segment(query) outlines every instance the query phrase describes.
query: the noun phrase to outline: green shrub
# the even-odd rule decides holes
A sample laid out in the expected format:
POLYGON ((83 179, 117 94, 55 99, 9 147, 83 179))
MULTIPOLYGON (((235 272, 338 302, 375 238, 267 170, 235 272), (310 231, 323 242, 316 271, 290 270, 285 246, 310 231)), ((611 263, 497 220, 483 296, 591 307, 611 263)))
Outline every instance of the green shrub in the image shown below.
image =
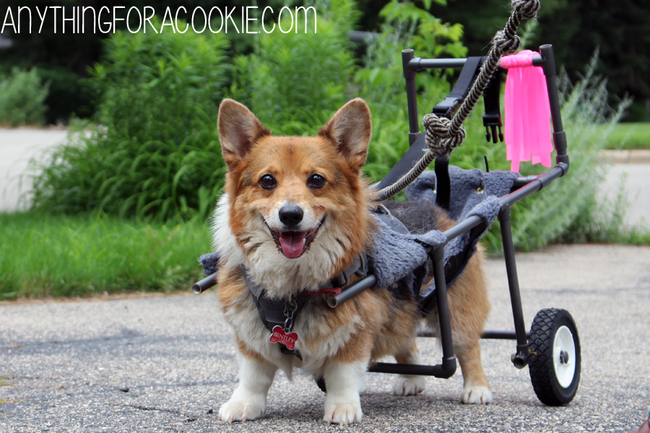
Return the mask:
MULTIPOLYGON (((365 67, 358 70, 353 81, 354 85, 358 89, 358 95, 367 101, 373 114, 373 133, 367 163, 363 171, 374 181, 381 180, 409 148, 408 134, 409 130, 405 85, 403 74, 401 53, 403 49, 413 48, 418 57, 461 57, 466 55, 466 50, 460 43, 463 26, 446 24, 410 3, 400 3, 393 1, 381 11, 381 15, 386 17, 387 21, 383 27, 381 36, 369 44, 364 62, 365 67)), ((420 118, 449 93, 450 87, 446 77, 447 71, 438 70, 425 73, 419 73, 417 78, 418 100, 418 112, 420 118)))
POLYGON ((47 107, 45 114, 45 119, 46 123, 51 124, 63 123, 67 124, 72 116, 79 118, 88 118, 92 116, 95 110, 94 101, 92 91, 86 79, 67 69, 62 67, 44 67, 38 66, 37 71, 42 81, 50 83, 48 95, 44 102, 47 107))
POLYGON ((18 68, 12 68, 11 72, 8 76, 0 77, 0 124, 6 124, 12 126, 25 125, 39 125, 43 123, 45 113, 47 108, 43 103, 48 94, 49 83, 42 84, 40 77, 35 69, 28 71, 22 70, 18 68))
MULTIPOLYGON (((310 25, 308 33, 282 33, 278 31, 261 34, 254 55, 235 58, 234 77, 229 96, 248 106, 273 133, 281 135, 301 135, 315 134, 337 109, 355 95, 348 88, 354 69, 354 64, 350 42, 347 34, 358 14, 354 8, 354 2, 347 0, 333 0, 329 7, 319 10, 317 34, 310 25)), ((283 28, 288 28, 290 23, 285 23, 283 28)))
POLYGON ((215 121, 222 88, 226 80, 225 50, 229 44, 222 35, 166 32, 160 34, 119 32, 106 42, 106 58, 92 70, 94 86, 101 96, 98 117, 101 126, 86 132, 73 130, 67 143, 53 150, 47 163, 39 168, 42 174, 36 176, 34 206, 48 210, 71 213, 100 210, 126 217, 136 216, 148 220, 188 219, 197 215, 204 217, 208 214, 223 184, 224 166, 219 147, 215 121))

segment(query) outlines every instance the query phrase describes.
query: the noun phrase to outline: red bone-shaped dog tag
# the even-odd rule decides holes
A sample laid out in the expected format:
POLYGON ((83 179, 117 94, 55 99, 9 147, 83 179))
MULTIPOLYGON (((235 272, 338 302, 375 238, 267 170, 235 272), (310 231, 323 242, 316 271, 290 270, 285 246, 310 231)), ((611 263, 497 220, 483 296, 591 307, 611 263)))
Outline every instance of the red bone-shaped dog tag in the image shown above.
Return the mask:
POLYGON ((295 344, 298 339, 298 334, 294 332, 286 333, 282 327, 277 325, 272 329, 272 333, 270 337, 270 342, 275 343, 280 343, 286 346, 288 350, 292 350, 295 348, 295 344))

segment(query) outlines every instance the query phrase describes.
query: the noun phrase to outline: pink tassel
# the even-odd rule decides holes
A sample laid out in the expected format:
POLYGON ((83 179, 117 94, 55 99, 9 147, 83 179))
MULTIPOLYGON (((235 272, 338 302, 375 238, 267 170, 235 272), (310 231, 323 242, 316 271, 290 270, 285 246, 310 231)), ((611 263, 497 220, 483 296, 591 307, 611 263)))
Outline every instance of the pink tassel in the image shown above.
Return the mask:
POLYGON ((517 54, 503 57, 500 64, 501 68, 508 68, 505 93, 505 141, 507 153, 507 160, 511 162, 511 171, 519 172, 520 161, 530 161, 532 155, 532 164, 540 163, 546 167, 551 167, 551 154, 553 150, 550 123, 550 109, 546 81, 542 68, 533 66, 533 58, 536 53, 528 49, 517 54))

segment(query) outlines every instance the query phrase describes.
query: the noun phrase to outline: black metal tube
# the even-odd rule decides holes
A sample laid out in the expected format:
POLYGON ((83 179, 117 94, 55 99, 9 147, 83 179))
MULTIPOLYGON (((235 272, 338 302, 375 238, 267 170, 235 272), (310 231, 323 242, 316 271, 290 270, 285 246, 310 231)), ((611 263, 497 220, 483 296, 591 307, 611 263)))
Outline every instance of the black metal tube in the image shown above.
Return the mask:
POLYGON ((216 278, 217 274, 216 272, 195 283, 192 287, 192 292, 198 295, 212 287, 217 284, 216 278))
POLYGON ((357 282, 345 290, 337 296, 330 296, 327 300, 328 306, 332 308, 336 307, 347 300, 355 296, 365 290, 375 285, 376 281, 376 277, 372 274, 368 276, 357 282))
POLYGON ((560 163, 548 172, 538 176, 525 185, 514 192, 500 198, 500 203, 502 208, 513 204, 517 202, 550 184, 554 180, 565 174, 568 170, 568 164, 560 163))
MULTIPOLYGON (((467 59, 465 58, 435 59, 424 59, 415 57, 407 63, 410 70, 419 71, 426 69, 433 69, 454 68, 459 69, 463 67, 467 59)), ((544 66, 545 60, 541 55, 535 55, 533 59, 533 66, 544 66)))
POLYGON ((546 79, 550 106, 553 128, 553 140, 556 153, 556 158, 557 164, 561 162, 566 163, 568 168, 569 161, 567 153, 567 143, 565 131, 563 129, 556 77, 556 67, 552 45, 547 44, 540 46, 541 53, 544 58, 544 63, 543 68, 546 79))
POLYGON ((450 229, 449 229, 443 233, 447 238, 447 242, 459 236, 477 226, 483 222, 483 219, 480 217, 475 215, 467 218, 450 229))
MULTIPOLYGON (((486 339, 514 340, 517 340, 516 332, 512 330, 484 330, 483 334, 482 334, 481 338, 486 339)), ((527 332, 527 338, 529 335, 527 332)))
POLYGON ((415 79, 416 73, 415 71, 409 68, 409 62, 415 57, 413 49, 406 49, 402 51, 403 68, 404 76, 406 83, 407 105, 409 121, 409 145, 412 145, 419 136, 420 132, 419 128, 420 122, 418 118, 417 99, 415 79))
POLYGON ((456 367, 455 357, 453 360, 453 364, 449 361, 446 363, 434 365, 405 364, 387 363, 376 363, 368 368, 368 372, 389 373, 394 374, 419 375, 434 376, 440 378, 450 378, 455 373, 456 367))
POLYGON ((447 289, 444 268, 444 244, 435 248, 432 254, 433 271, 436 288, 437 307, 438 311, 440 339, 443 353, 442 364, 447 366, 446 369, 453 367, 450 372, 450 376, 453 375, 456 369, 456 359, 454 355, 451 328, 450 316, 447 295, 447 289))
POLYGON ((528 340, 523 313, 520 290, 518 279, 516 264, 514 247, 511 230, 510 219, 510 207, 506 206, 500 212, 499 217, 506 267, 508 281, 517 343, 517 352, 513 358, 513 362, 518 368, 522 368, 527 364, 528 354, 528 340))

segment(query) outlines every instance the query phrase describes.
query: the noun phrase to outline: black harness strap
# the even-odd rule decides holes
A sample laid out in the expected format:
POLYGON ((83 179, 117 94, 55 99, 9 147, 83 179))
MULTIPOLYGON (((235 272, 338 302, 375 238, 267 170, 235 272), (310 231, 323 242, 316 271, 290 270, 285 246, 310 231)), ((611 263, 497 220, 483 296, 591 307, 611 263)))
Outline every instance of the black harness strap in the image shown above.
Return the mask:
POLYGON ((433 107, 432 112, 440 117, 445 117, 450 118, 451 114, 455 109, 466 97, 474 81, 478 70, 485 58, 483 57, 468 57, 462 69, 458 79, 451 93, 440 103, 433 107))
POLYGON ((435 164, 434 164, 436 176, 436 204, 444 210, 449 211, 450 207, 451 191, 451 184, 449 172, 449 156, 440 156, 435 159, 435 164))
MULTIPOLYGON (((289 304, 294 298, 290 299, 271 299, 266 296, 266 290, 252 281, 246 268, 242 264, 241 268, 243 277, 251 294, 259 315, 260 319, 266 328, 271 332, 275 326, 281 326, 284 330, 287 317, 286 312, 289 304)), ((367 257, 363 254, 356 257, 351 265, 331 282, 321 287, 321 289, 336 287, 341 288, 345 285, 350 277, 355 273, 364 276, 368 273, 367 257)), ((308 292, 302 292, 294 299, 297 304, 293 313, 294 320, 306 302, 316 297, 308 292)), ((284 354, 295 355, 300 358, 299 354, 293 350, 287 349, 284 345, 280 345, 280 349, 284 354)))

